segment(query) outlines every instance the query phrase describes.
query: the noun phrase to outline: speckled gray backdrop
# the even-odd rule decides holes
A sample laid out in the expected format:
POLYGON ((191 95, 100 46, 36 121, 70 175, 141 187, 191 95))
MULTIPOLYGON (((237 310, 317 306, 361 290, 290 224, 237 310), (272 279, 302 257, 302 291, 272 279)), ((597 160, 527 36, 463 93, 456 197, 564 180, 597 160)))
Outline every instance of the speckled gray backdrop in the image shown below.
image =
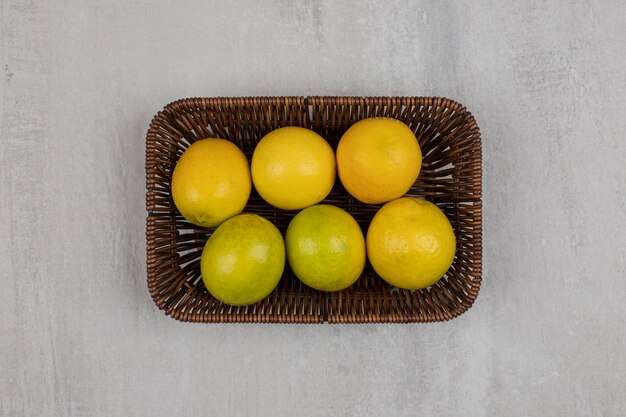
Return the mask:
POLYGON ((622 1, 574 1, 334 2, 76 1, 36 2, 1 0, 0 260, 0 416, 461 416, 626 416, 626 236, 626 50, 626 4, 622 1), (176 323, 154 307, 146 289, 144 235, 144 135, 153 114, 170 101, 188 96, 287 95, 444 95, 464 103, 476 115, 484 137, 484 285, 474 307, 461 317, 445 324, 336 326, 256 325, 196 325, 176 323))

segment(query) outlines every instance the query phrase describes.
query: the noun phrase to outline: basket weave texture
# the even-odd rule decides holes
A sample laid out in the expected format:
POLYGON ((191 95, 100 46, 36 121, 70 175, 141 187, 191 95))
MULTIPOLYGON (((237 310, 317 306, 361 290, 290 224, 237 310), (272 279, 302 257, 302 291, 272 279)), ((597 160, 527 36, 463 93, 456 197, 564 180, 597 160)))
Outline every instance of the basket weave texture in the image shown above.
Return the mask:
MULTIPOLYGON (((196 322, 349 323, 400 322, 428 322, 449 320, 461 314, 471 307, 480 289, 482 268, 481 143, 480 133, 473 116, 459 103, 440 97, 257 97, 253 98, 189 98, 168 104, 151 122, 146 138, 147 278, 148 289, 157 307, 176 320, 196 322), (265 299, 256 304, 244 307, 234 307, 221 303, 209 294, 202 282, 199 269, 201 252, 213 229, 200 228, 187 222, 176 209, 170 193, 170 181, 174 166, 185 149, 197 140, 209 137, 228 139, 238 145, 250 160, 257 142, 270 131, 285 126, 300 126, 312 129, 326 139, 335 150, 342 135, 352 124, 365 118, 380 116, 400 119, 413 130, 423 151, 423 164, 419 177, 407 195, 425 198, 440 207, 451 221, 457 240, 457 252, 451 268, 439 282, 429 288, 417 291, 401 290, 389 285, 374 272, 368 262, 360 279, 348 289, 333 293, 320 292, 306 286, 295 277, 287 265, 278 287, 265 299)), ((324 202, 343 208, 355 218, 365 234, 370 221, 380 206, 361 203, 348 194, 337 179, 334 188, 324 202)), ((280 210, 269 205, 253 190, 244 212, 255 213, 269 219, 284 233, 289 222, 296 213, 280 210)))

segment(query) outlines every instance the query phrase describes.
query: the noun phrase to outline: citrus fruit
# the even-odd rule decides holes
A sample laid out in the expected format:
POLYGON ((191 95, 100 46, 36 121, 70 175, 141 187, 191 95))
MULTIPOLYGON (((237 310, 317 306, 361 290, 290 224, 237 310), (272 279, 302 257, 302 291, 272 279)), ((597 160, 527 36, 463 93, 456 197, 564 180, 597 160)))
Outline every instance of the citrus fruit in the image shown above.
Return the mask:
POLYGON ((321 291, 337 291, 348 287, 354 283, 362 273, 366 259, 365 242, 361 229, 352 216, 340 208, 330 205, 316 205, 304 209, 293 218, 288 227, 286 234, 287 260, 295 275, 308 286, 321 291))
POLYGON ((436 205, 422 199, 405 197, 386 203, 376 214, 370 224, 367 234, 366 241, 369 260, 376 272, 391 285, 406 289, 419 289, 427 287, 438 281, 450 267, 454 258, 456 246, 454 231, 447 217, 436 205))
POLYGON ((204 284, 210 293, 219 300, 225 303, 233 305, 247 305, 260 301, 271 293, 277 285, 282 275, 285 263, 285 250, 284 241, 278 229, 269 220, 254 214, 242 214, 231 218, 220 225, 207 241, 201 256, 201 273, 204 284))
POLYGON ((194 143, 183 153, 175 167, 172 177, 171 186, 172 197, 177 208, 184 218, 196 225, 206 227, 214 227, 220 224, 225 220, 241 212, 247 203, 251 189, 251 179, 248 161, 242 151, 234 144, 228 140, 210 138, 200 140, 194 143))
POLYGON ((383 203, 402 196, 408 191, 418 177, 422 160, 422 154, 416 137, 406 124, 396 119, 379 117, 361 120, 349 128, 342 136, 337 148, 337 164, 340 180, 348 192, 357 199, 365 203, 372 204, 383 203))
POLYGON ((336 172, 336 166, 334 153, 331 147, 321 136, 310 130, 299 127, 284 127, 273 131, 263 137, 256 147, 252 159, 251 169, 254 186, 263 199, 275 207, 288 210, 300 209, 318 203, 328 195, 334 183, 336 172))

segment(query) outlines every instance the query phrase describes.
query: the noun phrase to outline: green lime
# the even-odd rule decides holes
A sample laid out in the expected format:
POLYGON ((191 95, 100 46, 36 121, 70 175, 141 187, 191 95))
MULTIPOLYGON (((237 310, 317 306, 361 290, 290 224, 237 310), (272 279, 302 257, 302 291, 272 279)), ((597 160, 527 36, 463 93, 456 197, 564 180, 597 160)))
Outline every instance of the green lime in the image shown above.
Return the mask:
POLYGON ((277 285, 283 273, 285 262, 285 247, 283 238, 278 229, 269 220, 254 214, 242 214, 231 218, 220 225, 208 240, 204 248, 201 259, 201 271, 203 282, 210 293, 219 300, 225 303, 233 305, 246 305, 256 303, 270 294, 277 285))
POLYGON ((352 216, 340 208, 330 205, 316 205, 304 209, 293 218, 288 227, 286 235, 287 258, 290 266, 296 276, 307 285, 315 289, 325 291, 338 291, 346 288, 353 284, 360 276, 364 268, 366 257, 365 241, 361 229, 352 216))

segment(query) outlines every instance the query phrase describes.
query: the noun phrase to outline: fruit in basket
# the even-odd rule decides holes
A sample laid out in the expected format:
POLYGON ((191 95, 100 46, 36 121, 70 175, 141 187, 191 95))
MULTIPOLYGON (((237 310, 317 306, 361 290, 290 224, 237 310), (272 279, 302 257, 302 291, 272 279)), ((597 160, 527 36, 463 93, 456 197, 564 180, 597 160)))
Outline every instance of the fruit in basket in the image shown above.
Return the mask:
POLYGON ((336 165, 334 153, 329 144, 320 136, 311 130, 300 127, 284 127, 273 131, 263 137, 256 147, 252 158, 251 169, 254 186, 262 198, 275 207, 287 210, 293 210, 305 208, 321 201, 329 194, 333 186, 336 174, 336 165))
POLYGON ((177 208, 184 218, 195 225, 206 227, 215 227, 227 219, 240 213, 247 203, 251 190, 251 180, 249 164, 244 154, 236 145, 229 141, 221 139, 210 138, 196 141, 183 153, 175 167, 172 177, 171 186, 172 197, 177 208))
POLYGON ((419 144, 415 136, 409 127, 401 121, 391 118, 377 117, 362 120, 351 126, 342 136, 337 148, 337 166, 340 179, 347 191, 358 200, 368 204, 380 204, 402 196, 407 192, 416 180, 420 171, 422 160, 422 156, 419 144))
POLYGON ((456 241, 454 232, 449 220, 437 206, 422 199, 405 197, 387 203, 376 213, 369 226, 366 239, 368 257, 375 271, 390 284, 405 289, 418 289, 425 288, 437 282, 451 266, 455 255, 456 241))
POLYGON ((321 291, 336 291, 344 289, 353 284, 360 276, 364 268, 366 257, 365 243, 362 231, 352 216, 340 208, 330 205, 316 205, 304 209, 293 218, 289 225, 285 236, 288 262, 295 275, 308 286, 321 291))
POLYGON ((246 305, 256 303, 269 295, 277 285, 283 273, 285 262, 285 247, 283 237, 277 228, 269 220, 254 214, 241 214, 227 220, 216 229, 207 242, 201 255, 201 273, 203 282, 210 293, 219 300, 225 303, 233 305, 246 305))

